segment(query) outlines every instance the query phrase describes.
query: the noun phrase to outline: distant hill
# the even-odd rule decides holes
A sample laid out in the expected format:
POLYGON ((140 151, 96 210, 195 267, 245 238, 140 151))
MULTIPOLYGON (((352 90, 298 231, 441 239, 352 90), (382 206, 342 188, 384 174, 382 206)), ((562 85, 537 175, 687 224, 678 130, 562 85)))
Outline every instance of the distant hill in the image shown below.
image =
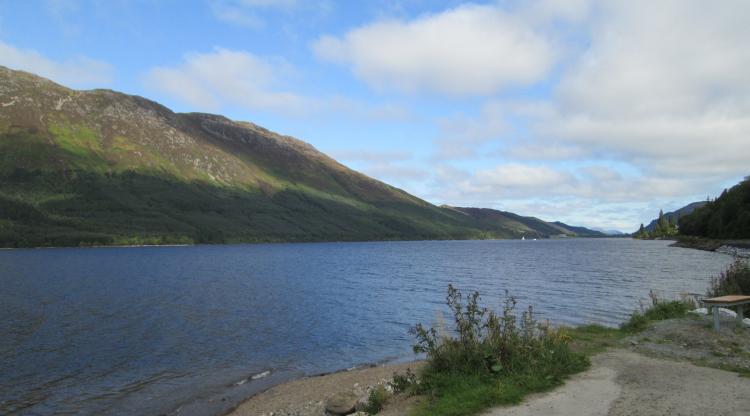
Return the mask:
MULTIPOLYGON (((674 224, 678 224, 680 217, 687 215, 691 213, 695 210, 705 205, 707 201, 697 201, 689 204, 677 210, 670 212, 665 213, 664 216, 667 221, 672 220, 674 224)), ((658 221, 658 217, 649 223, 645 228, 647 231, 651 232, 655 230, 658 221)))
POLYGON ((274 133, 252 123, 229 120, 223 116, 199 113, 176 113, 153 101, 108 90, 75 91, 33 74, 0 67, 0 247, 57 246, 136 244, 426 239, 459 239, 541 237, 562 234, 579 235, 566 227, 508 213, 483 215, 478 211, 439 207, 344 166, 303 141, 274 133))
POLYGON ((524 237, 529 238, 544 238, 564 236, 569 237, 605 237, 606 235, 600 232, 583 227, 570 226, 561 222, 547 222, 534 217, 527 217, 509 212, 485 208, 449 207, 445 207, 463 213, 474 219, 482 228, 492 230, 496 229, 511 230, 516 238, 524 237))
POLYGON ((725 189, 719 197, 712 201, 708 202, 688 215, 683 215, 679 222, 679 230, 681 234, 685 235, 717 239, 750 239, 750 176, 728 190, 725 189))
POLYGON ((567 231, 566 235, 571 233, 578 237, 605 237, 609 234, 599 231, 581 226, 572 226, 558 221, 551 223, 563 228, 563 229, 567 231))
POLYGON ((610 229, 596 228, 592 228, 593 230, 601 232, 609 236, 624 236, 629 235, 626 233, 618 230, 610 229))

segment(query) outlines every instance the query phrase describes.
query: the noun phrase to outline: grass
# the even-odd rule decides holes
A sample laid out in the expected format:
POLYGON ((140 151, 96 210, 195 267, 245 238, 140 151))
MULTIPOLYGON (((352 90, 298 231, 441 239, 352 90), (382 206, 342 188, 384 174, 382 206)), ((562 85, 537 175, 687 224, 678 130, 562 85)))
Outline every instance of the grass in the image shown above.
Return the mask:
POLYGON ((450 334, 439 328, 426 328, 419 324, 411 330, 417 339, 414 352, 425 352, 428 359, 419 376, 419 383, 413 387, 413 393, 424 395, 428 399, 421 402, 415 411, 415 415, 453 416, 472 415, 493 406, 518 403, 529 393, 545 391, 560 385, 568 376, 587 369, 590 363, 586 355, 572 350, 569 345, 571 339, 567 332, 541 326, 534 320, 533 309, 529 308, 517 317, 515 310, 516 300, 507 296, 502 312, 496 313, 479 305, 480 296, 476 292, 465 299, 459 291, 449 285, 447 303, 453 314, 455 327, 450 334))
MULTIPOLYGON (((450 286, 446 301, 454 315, 455 329, 448 334, 444 330, 418 325, 412 330, 418 341, 414 351, 427 353, 427 364, 419 375, 418 383, 411 381, 411 387, 398 388, 406 393, 423 395, 426 399, 421 401, 412 414, 416 416, 463 416, 474 415, 494 406, 519 404, 527 394, 549 390, 563 384, 566 378, 589 367, 589 356, 620 345, 624 338, 640 333, 655 321, 684 317, 692 305, 681 301, 659 301, 652 295, 652 305, 647 310, 635 313, 617 329, 594 324, 570 328, 566 327, 557 329, 541 327, 534 320, 531 308, 519 317, 514 314, 515 301, 510 297, 499 315, 480 306, 478 292, 464 299, 460 292, 450 286)), ((399 385, 408 384, 399 379, 399 385)))
POLYGON ((375 414, 379 412, 383 407, 385 403, 388 399, 389 395, 388 391, 381 385, 371 390, 368 397, 367 404, 364 409, 365 412, 369 414, 375 414))
POLYGON ((635 311, 629 319, 617 328, 607 327, 597 324, 592 324, 564 329, 571 338, 571 348, 587 355, 592 355, 617 346, 621 340, 628 336, 634 335, 647 329, 652 323, 657 321, 684 317, 688 316, 687 312, 692 309, 692 305, 683 301, 660 301, 652 296, 652 306, 642 312, 635 311))
POLYGON ((619 341, 629 334, 617 328, 606 327, 598 324, 590 324, 581 326, 564 329, 571 338, 571 348, 575 351, 585 354, 588 356, 596 354, 617 346, 619 341))
POLYGON ((636 333, 645 330, 652 322, 662 320, 685 317, 692 306, 682 301, 657 302, 655 299, 653 305, 644 312, 637 312, 633 313, 628 321, 621 325, 621 330, 626 333, 636 333))

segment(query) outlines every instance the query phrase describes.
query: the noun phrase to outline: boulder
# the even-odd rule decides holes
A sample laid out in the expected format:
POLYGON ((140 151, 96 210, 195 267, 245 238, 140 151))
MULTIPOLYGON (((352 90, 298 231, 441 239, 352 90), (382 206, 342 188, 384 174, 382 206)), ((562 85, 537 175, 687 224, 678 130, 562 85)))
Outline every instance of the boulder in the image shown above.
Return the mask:
POLYGON ((347 415, 355 412, 355 407, 359 398, 357 395, 352 392, 341 392, 333 395, 326 402, 325 409, 328 415, 338 416, 347 415))
POLYGON ((736 312, 726 308, 721 308, 720 306, 719 311, 720 315, 724 315, 723 316, 732 318, 736 318, 736 312))

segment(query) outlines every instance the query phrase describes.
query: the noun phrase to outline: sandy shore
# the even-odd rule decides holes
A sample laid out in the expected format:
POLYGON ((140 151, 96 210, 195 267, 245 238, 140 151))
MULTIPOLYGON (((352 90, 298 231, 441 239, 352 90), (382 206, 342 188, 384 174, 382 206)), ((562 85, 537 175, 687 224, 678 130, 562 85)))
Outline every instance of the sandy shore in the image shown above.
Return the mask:
POLYGON ((337 392, 355 391, 359 390, 363 394, 367 387, 377 385, 391 379, 394 373, 403 373, 408 368, 415 370, 422 366, 423 362, 412 362, 404 364, 386 365, 339 372, 321 376, 310 377, 296 380, 273 387, 250 398, 228 414, 234 416, 256 416, 273 414, 277 416, 315 416, 324 415, 325 400, 337 392))

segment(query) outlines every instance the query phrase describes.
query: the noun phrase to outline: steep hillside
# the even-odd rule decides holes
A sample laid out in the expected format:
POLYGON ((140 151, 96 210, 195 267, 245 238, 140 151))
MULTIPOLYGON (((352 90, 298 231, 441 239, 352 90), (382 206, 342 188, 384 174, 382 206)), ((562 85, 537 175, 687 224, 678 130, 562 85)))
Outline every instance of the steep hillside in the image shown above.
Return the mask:
POLYGON ((304 142, 269 131, 251 123, 233 121, 217 115, 195 113, 179 114, 147 99, 107 90, 75 91, 34 75, 0 67, 0 246, 50 246, 65 245, 224 242, 498 238, 516 238, 533 229, 539 237, 556 234, 553 226, 528 227, 528 219, 507 213, 508 221, 494 222, 451 209, 437 207, 403 191, 349 169, 304 142))
MULTIPOLYGON (((672 220, 671 221, 675 224, 677 224, 681 216, 687 215, 691 213, 695 210, 705 205, 707 203, 704 201, 697 201, 689 204, 677 210, 670 212, 664 214, 664 218, 668 221, 672 220)), ((650 232, 654 231, 658 222, 658 218, 654 218, 645 228, 646 230, 650 232)))
POLYGON ((743 181, 728 190, 724 190, 722 194, 715 200, 708 202, 688 215, 680 216, 679 225, 680 234, 701 237, 719 239, 750 239, 750 177, 746 177, 743 181))

